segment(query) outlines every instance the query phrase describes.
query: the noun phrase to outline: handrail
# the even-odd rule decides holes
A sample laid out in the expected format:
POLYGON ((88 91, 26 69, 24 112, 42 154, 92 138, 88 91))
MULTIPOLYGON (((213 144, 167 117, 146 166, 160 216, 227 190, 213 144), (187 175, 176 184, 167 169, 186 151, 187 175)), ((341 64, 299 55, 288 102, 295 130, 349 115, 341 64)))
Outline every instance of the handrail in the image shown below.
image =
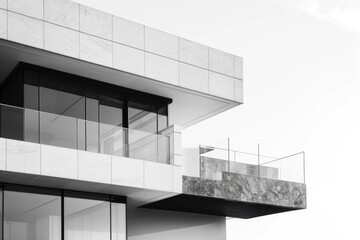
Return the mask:
POLYGON ((258 154, 232 150, 225 148, 202 145, 199 145, 199 151, 200 177, 221 180, 222 176, 221 174, 214 175, 213 172, 230 172, 239 174, 255 176, 256 177, 277 179, 287 181, 305 183, 305 152, 303 151, 288 155, 283 157, 277 158, 264 155, 260 155, 260 146, 258 145, 258 154), (256 157, 249 161, 248 157, 244 156, 237 161, 236 160, 236 153, 247 154, 256 157), (227 164, 218 164, 211 161, 207 162, 206 157, 227 162, 227 164), (261 163, 261 158, 270 158, 273 160, 261 163), (249 165, 256 167, 256 173, 248 167, 244 167, 249 165), (289 159, 289 164, 284 165, 282 160, 289 159), (230 154, 224 154, 231 152, 235 153, 233 160, 230 154), (302 154, 302 159, 294 158, 294 157, 302 154), (235 164, 234 167, 230 168, 230 164, 235 164), (210 151, 200 151, 206 148, 210 151), (270 163, 280 162, 274 165, 270 163))
MULTIPOLYGON (((199 147, 207 148, 211 148, 215 149, 228 151, 232 152, 245 154, 254 156, 258 156, 258 155, 258 154, 246 152, 234 150, 230 150, 225 148, 216 147, 203 145, 199 145, 199 147)), ((270 158, 275 159, 277 159, 277 157, 268 156, 264 155, 259 155, 260 157, 270 158)))
POLYGON ((259 166, 274 162, 288 158, 294 156, 302 154, 304 154, 304 151, 303 151, 293 154, 283 157, 275 159, 271 161, 266 162, 258 165, 261 165, 259 166))

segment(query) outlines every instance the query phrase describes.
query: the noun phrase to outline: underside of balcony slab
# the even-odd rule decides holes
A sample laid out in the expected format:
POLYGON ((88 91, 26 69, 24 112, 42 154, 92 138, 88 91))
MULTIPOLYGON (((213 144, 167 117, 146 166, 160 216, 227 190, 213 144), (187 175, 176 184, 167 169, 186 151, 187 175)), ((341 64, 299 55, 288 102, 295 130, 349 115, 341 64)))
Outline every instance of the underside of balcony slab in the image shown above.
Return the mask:
POLYGON ((265 178, 259 178, 245 175, 223 172, 222 180, 212 180, 194 177, 183 176, 183 194, 172 197, 143 206, 149 208, 206 214, 223 216, 241 218, 250 218, 290 211, 304 209, 306 208, 306 185, 304 184, 265 178))

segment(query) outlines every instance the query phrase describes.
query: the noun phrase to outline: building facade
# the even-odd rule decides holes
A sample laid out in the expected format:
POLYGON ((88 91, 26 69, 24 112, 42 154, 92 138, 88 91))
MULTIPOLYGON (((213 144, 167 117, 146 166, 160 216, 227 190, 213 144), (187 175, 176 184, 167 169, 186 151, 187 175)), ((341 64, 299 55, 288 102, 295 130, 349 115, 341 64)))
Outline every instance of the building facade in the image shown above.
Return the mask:
POLYGON ((226 217, 249 218, 306 208, 306 186, 303 172, 304 160, 297 161, 300 173, 284 170, 284 158, 274 158, 261 161, 262 155, 252 155, 212 146, 202 146, 192 149, 182 149, 181 130, 243 103, 243 65, 240 57, 66 0, 0 0, 0 235, 3 240, 110 240, 175 239, 217 240, 226 239, 226 217))

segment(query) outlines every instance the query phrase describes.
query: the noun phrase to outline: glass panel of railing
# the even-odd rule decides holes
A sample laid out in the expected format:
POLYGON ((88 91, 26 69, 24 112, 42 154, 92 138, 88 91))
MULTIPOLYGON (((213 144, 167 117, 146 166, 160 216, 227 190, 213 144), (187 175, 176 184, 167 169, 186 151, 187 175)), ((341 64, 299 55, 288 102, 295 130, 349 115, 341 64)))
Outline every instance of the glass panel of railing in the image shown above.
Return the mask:
POLYGON ((24 110, 20 108, 13 107, 5 105, 1 105, 0 108, 0 115, 1 127, 0 129, 1 133, 1 137, 6 138, 18 140, 23 140, 24 138, 23 124, 24 120, 24 110))
POLYGON ((168 136, 161 135, 134 130, 129 130, 125 128, 117 126, 95 122, 55 114, 0 104, 0 136, 4 138, 27 141, 32 142, 55 146, 82 150, 113 155, 134 158, 162 163, 171 164, 170 157, 170 140, 168 136))
MULTIPOLYGON (((40 143, 43 144, 68 148, 78 149, 85 150, 80 148, 79 147, 78 141, 79 133, 79 125, 82 125, 78 121, 78 119, 60 115, 44 112, 40 112, 40 143)), ((81 123, 84 124, 84 122, 81 123)))
POLYGON ((304 175, 304 152, 293 154, 288 156, 271 161, 267 162, 261 163, 261 167, 267 169, 263 173, 263 177, 279 179, 280 180, 295 182, 303 183, 305 182, 304 175), (278 175, 275 177, 274 171, 278 175), (270 174, 271 170, 274 173, 270 174))
MULTIPOLYGON (((101 153, 119 156, 126 156, 126 149, 125 140, 127 133, 127 129, 120 127, 112 125, 100 123, 96 123, 99 125, 99 132, 100 138, 99 136, 100 151, 101 153)), ((90 125, 92 124, 90 121, 90 125)))
POLYGON ((28 109, 22 109, 24 113, 24 140, 30 142, 39 143, 39 118, 39 112, 37 111, 32 110, 28 109))
POLYGON ((165 163, 169 163, 169 138, 166 136, 145 132, 132 129, 129 129, 129 157, 139 159, 156 162, 165 163))
POLYGON ((230 172, 254 176, 258 176, 258 155, 244 152, 232 151, 230 165, 230 172))
POLYGON ((228 172, 229 170, 229 159, 230 153, 231 152, 226 149, 211 147, 205 146, 201 146, 199 147, 200 157, 200 177, 207 179, 220 180, 222 179, 222 172, 228 172))

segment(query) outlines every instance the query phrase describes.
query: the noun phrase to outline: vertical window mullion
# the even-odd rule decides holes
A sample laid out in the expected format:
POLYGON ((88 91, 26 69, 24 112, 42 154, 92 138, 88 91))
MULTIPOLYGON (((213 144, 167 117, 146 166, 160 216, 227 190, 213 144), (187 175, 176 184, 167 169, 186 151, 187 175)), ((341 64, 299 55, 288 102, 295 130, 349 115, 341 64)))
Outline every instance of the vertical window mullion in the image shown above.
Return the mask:
POLYGON ((64 240, 65 240, 65 216, 64 211, 65 213, 64 204, 64 190, 62 190, 61 193, 61 239, 64 240))

